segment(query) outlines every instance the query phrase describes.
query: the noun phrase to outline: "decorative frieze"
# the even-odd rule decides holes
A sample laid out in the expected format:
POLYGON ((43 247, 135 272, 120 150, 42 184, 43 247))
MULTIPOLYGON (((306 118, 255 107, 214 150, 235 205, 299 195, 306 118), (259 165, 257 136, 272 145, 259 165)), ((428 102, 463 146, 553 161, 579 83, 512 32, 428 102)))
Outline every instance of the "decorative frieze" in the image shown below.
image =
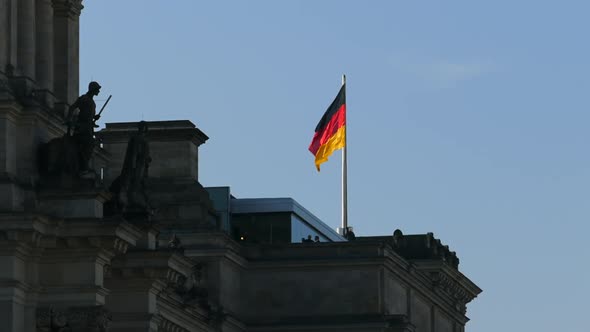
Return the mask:
POLYGON ((37 327, 37 332, 65 332, 71 329, 68 325, 68 320, 65 313, 61 311, 50 308, 38 308, 36 313, 37 327))
POLYGON ((67 309, 56 309, 52 307, 46 308, 38 308, 36 316, 37 322, 37 332, 70 332, 86 330, 92 330, 100 332, 108 332, 112 319, 111 314, 101 306, 94 306, 92 307, 75 307, 67 309))
POLYGON ((464 314, 466 313, 466 304, 472 300, 475 296, 469 293, 456 281, 443 272, 431 272, 429 275, 433 282, 435 289, 440 292, 444 292, 448 297, 452 298, 455 306, 455 309, 464 314))

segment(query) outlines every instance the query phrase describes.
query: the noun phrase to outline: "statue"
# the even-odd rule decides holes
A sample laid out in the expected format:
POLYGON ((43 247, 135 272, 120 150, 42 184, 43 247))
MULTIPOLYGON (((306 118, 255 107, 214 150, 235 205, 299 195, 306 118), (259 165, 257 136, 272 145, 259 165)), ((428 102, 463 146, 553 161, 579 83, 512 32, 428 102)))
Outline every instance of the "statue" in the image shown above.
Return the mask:
POLYGON ((138 212, 151 212, 145 187, 145 180, 148 175, 148 171, 151 160, 148 141, 146 137, 148 129, 146 122, 142 121, 138 123, 138 133, 129 139, 120 176, 116 178, 110 188, 111 192, 115 193, 116 204, 119 210, 123 212, 137 211, 138 212))
POLYGON ((73 139, 78 143, 79 166, 81 172, 89 171, 89 164, 95 145, 94 135, 95 121, 101 117, 96 114, 96 106, 93 97, 99 94, 101 87, 98 83, 93 81, 89 83, 88 92, 77 99, 69 108, 66 123, 68 127, 67 136, 70 136, 73 128, 73 139), (74 122, 73 118, 73 113, 77 108, 79 112, 74 122))
POLYGON ((67 124, 67 133, 60 137, 55 138, 39 146, 38 155, 39 171, 43 179, 47 186, 70 187, 76 186, 75 183, 80 184, 83 176, 91 182, 96 180, 92 176, 89 178, 83 175, 90 175, 89 163, 95 146, 94 134, 95 122, 101 116, 95 114, 96 106, 93 97, 99 94, 101 86, 96 82, 90 82, 88 92, 77 99, 70 107, 65 124, 67 124), (77 108, 79 111, 77 116, 74 121, 74 112, 77 108))

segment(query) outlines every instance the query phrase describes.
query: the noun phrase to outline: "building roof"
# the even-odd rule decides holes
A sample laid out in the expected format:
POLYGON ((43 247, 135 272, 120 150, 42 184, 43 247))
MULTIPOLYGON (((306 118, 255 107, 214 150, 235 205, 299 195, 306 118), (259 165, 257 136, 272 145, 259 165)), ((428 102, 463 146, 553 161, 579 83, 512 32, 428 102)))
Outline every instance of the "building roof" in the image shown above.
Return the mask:
POLYGON ((334 241, 347 241, 344 237, 340 236, 336 231, 331 228, 292 198, 252 198, 238 199, 236 198, 231 200, 230 209, 230 213, 235 214, 266 213, 289 212, 294 214, 309 225, 334 241))

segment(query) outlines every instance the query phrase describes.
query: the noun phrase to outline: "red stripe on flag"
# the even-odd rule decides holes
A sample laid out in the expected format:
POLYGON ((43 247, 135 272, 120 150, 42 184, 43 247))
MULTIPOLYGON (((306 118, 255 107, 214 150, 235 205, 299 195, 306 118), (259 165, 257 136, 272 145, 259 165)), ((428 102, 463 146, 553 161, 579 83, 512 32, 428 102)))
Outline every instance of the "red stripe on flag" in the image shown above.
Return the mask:
POLYGON ((329 140, 338 130, 340 128, 346 124, 346 105, 342 104, 337 111, 331 118, 321 131, 315 132, 314 136, 311 143, 309 147, 309 151, 316 155, 319 148, 329 140))

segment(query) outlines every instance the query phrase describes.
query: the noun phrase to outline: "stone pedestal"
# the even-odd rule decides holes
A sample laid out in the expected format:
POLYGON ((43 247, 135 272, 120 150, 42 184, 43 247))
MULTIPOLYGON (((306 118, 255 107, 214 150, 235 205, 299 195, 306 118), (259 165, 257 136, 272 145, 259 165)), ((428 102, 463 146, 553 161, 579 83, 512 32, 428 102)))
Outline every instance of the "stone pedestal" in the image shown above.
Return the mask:
MULTIPOLYGON (((172 235, 172 229, 180 231, 200 229, 201 231, 214 230, 218 228, 218 219, 208 193, 198 181, 198 147, 207 141, 208 137, 191 122, 186 121, 159 121, 147 122, 148 129, 146 138, 149 142, 150 154, 152 158, 149 169, 149 177, 146 182, 146 187, 150 206, 156 210, 151 221, 160 225, 167 238, 172 235)), ((108 152, 111 158, 104 172, 104 181, 108 186, 121 172, 129 139, 138 132, 138 122, 132 122, 128 123, 107 123, 106 128, 97 133, 103 145, 104 150, 108 152)))
POLYGON ((39 210, 47 214, 64 218, 103 218, 103 204, 110 198, 110 194, 104 191, 96 191, 92 190, 84 191, 72 191, 70 192, 45 190, 41 192, 38 197, 39 201, 39 210))
MULTIPOLYGON (((168 179, 175 179, 198 180, 198 147, 209 138, 191 122, 187 120, 183 121, 147 121, 148 128, 147 137, 150 147, 150 153, 153 157, 149 170, 149 176, 153 178, 168 179)), ((128 142, 130 137, 138 132, 138 122, 129 122, 127 123, 107 123, 106 128, 96 133, 103 143, 105 150, 109 152, 112 157, 105 173, 105 182, 110 183, 120 174, 124 160, 128 142)))

